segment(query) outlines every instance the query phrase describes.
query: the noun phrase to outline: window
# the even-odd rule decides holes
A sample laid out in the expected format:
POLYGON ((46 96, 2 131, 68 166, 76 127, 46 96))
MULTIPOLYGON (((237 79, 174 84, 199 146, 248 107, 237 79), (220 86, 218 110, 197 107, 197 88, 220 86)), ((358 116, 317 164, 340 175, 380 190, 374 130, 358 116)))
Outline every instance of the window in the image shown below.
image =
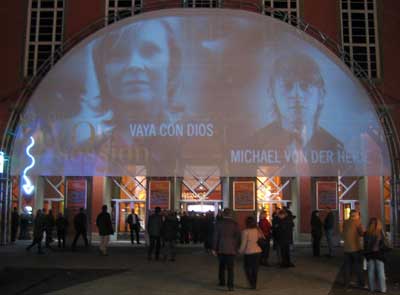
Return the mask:
POLYGON ((50 58, 51 66, 57 61, 58 56, 55 54, 57 50, 61 45, 63 41, 63 28, 64 6, 64 0, 30 0, 27 27, 27 36, 25 56, 24 76, 32 76, 36 74, 45 61, 50 58))
POLYGON ((262 0, 262 13, 285 21, 293 25, 297 25, 297 19, 299 16, 299 0, 262 0), (271 7, 274 12, 269 11, 271 7))
POLYGON ((341 0, 342 43, 344 51, 347 53, 349 58, 345 58, 346 64, 354 71, 357 76, 361 76, 359 72, 355 70, 355 63, 357 63, 370 79, 378 78, 380 77, 379 68, 379 53, 378 40, 377 25, 376 0, 341 0))
POLYGON ((213 8, 220 7, 220 0, 183 0, 183 5, 184 7, 197 8, 213 8))
POLYGON ((143 0, 107 0, 106 3, 106 24, 110 24, 127 17, 129 17, 133 15, 141 13, 142 10, 143 0))

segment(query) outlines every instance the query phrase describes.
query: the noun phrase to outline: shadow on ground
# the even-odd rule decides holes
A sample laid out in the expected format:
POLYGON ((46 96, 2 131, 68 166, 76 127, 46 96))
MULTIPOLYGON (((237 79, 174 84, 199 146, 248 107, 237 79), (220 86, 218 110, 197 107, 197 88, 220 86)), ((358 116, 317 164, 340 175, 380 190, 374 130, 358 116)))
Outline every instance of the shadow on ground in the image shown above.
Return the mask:
POLYGON ((124 272, 126 270, 119 270, 69 269, 31 269, 5 268, 0 271, 0 286, 1 294, 7 295, 10 294, 21 295, 50 293, 59 290, 76 285, 98 279, 104 277, 124 272))

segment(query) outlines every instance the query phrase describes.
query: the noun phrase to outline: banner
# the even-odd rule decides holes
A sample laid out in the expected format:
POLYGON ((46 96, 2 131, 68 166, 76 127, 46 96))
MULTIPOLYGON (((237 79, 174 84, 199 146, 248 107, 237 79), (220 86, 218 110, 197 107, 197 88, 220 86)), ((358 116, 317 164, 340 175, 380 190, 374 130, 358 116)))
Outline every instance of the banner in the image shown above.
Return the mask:
POLYGON ((149 191, 149 195, 148 208, 153 211, 156 207, 160 207, 163 210, 170 210, 170 181, 150 181, 149 191))
POLYGON ((233 184, 233 209, 236 211, 254 211, 255 209, 255 183, 252 181, 235 181, 233 184))
POLYGON ((188 169, 194 171, 193 166, 215 166, 219 176, 247 177, 264 176, 347 176, 390 175, 390 158, 382 126, 368 92, 343 61, 332 53, 329 49, 295 27, 266 16, 239 10, 219 9, 164 9, 127 18, 94 33, 74 47, 54 65, 35 90, 18 122, 12 156, 11 170, 13 175, 20 175, 32 162, 26 151, 32 137, 36 141, 31 150, 36 165, 29 171, 29 175, 116 176, 182 177, 188 169))
POLYGON ((317 199, 317 208, 318 210, 322 210, 330 208, 332 210, 337 210, 337 201, 338 203, 337 194, 337 182, 335 181, 317 181, 316 185, 317 189, 316 188, 317 194, 316 193, 317 199))

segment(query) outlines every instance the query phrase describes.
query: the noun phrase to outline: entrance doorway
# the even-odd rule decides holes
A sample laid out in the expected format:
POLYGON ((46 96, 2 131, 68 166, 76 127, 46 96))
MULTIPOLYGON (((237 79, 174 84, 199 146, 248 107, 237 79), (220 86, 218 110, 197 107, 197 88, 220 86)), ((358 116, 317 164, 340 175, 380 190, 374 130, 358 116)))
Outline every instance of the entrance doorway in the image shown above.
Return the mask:
POLYGON ((222 209, 222 201, 205 201, 191 202, 187 202, 181 201, 180 208, 181 212, 188 212, 205 213, 210 212, 210 211, 214 213, 214 217, 218 212, 218 211, 222 209))
POLYGON ((129 226, 126 222, 128 215, 131 214, 132 210, 139 216, 140 222, 141 231, 145 230, 146 210, 146 206, 144 201, 135 201, 129 200, 113 199, 112 202, 112 215, 114 226, 116 239, 121 241, 130 241, 130 231, 129 226))
POLYGON ((291 201, 287 200, 272 200, 274 201, 259 202, 258 205, 257 219, 259 219, 259 216, 261 212, 265 212, 268 220, 271 222, 272 222, 272 216, 274 212, 277 208, 288 207, 290 207, 291 203, 291 201))
POLYGON ((340 200, 339 211, 339 221, 340 231, 342 231, 344 221, 350 218, 350 212, 351 210, 355 210, 359 211, 359 201, 357 200, 340 200))

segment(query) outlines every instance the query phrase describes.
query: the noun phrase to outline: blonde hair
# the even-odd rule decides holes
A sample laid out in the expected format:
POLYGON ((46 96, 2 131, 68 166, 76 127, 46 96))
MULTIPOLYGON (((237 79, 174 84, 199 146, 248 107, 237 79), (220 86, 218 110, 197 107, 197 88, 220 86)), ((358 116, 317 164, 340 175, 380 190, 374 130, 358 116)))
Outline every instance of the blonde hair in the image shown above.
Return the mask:
POLYGON ((371 236, 375 236, 380 237, 378 236, 382 235, 382 231, 383 227, 382 226, 382 222, 378 219, 374 217, 372 218, 370 218, 367 230, 367 235, 371 236))

